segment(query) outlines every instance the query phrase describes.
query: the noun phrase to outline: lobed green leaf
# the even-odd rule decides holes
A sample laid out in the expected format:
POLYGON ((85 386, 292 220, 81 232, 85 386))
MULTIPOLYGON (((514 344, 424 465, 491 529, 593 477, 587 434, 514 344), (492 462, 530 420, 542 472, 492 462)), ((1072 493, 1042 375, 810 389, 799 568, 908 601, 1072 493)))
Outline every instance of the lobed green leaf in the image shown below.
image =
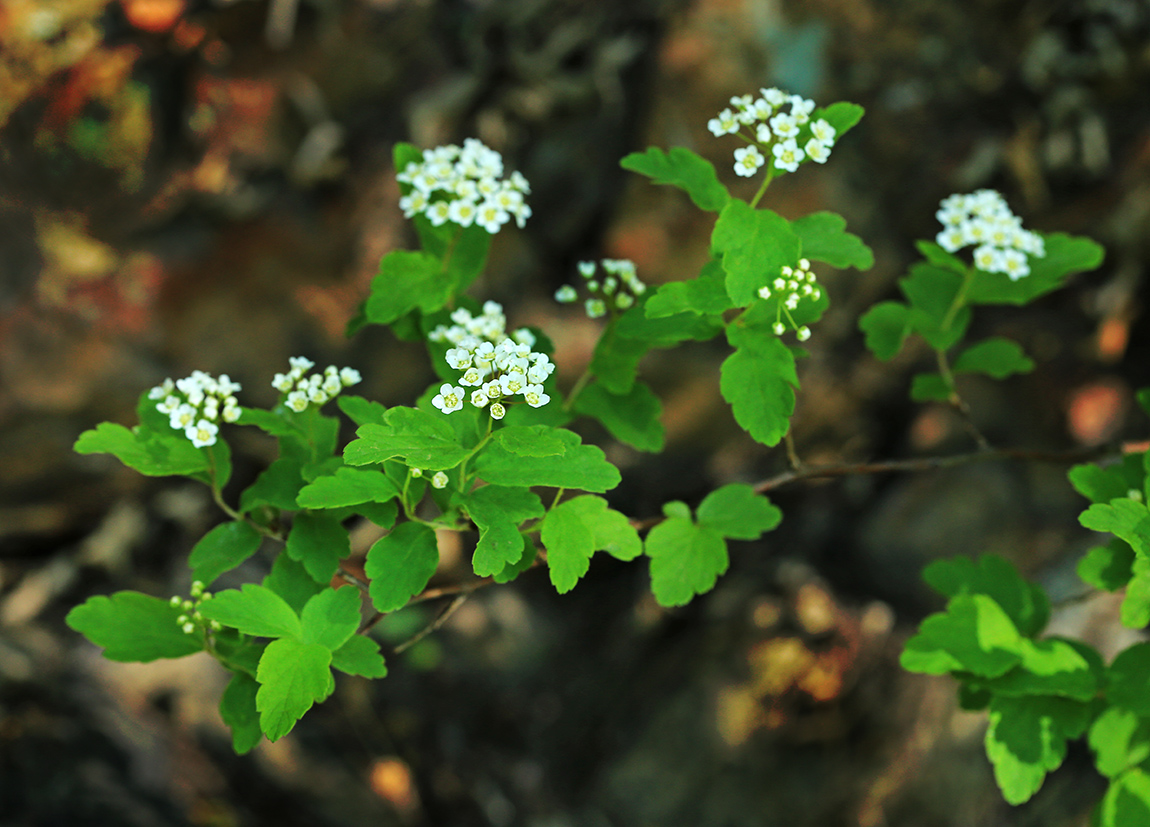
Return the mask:
POLYGON ((259 723, 259 713, 256 707, 256 696, 260 686, 253 677, 243 672, 236 672, 231 678, 221 697, 219 709, 222 720, 232 730, 232 743, 234 751, 239 755, 245 754, 257 745, 262 737, 259 723))
POLYGON ((201 477, 207 474, 209 467, 207 456, 202 449, 196 449, 183 434, 173 431, 169 434, 138 428, 134 431, 116 423, 102 422, 94 429, 83 432, 72 447, 79 454, 110 453, 125 465, 147 476, 187 475, 201 477))
POLYGON ((754 440, 766 445, 777 445, 789 428, 789 418, 794 411, 795 392, 798 382, 794 354, 779 339, 769 332, 740 330, 737 320, 728 326, 728 340, 737 349, 721 364, 720 391, 731 407, 736 421, 754 440))
POLYGON ((678 146, 665 153, 657 147, 651 147, 644 153, 632 153, 624 157, 620 163, 623 168, 650 177, 655 184, 670 184, 683 190, 700 209, 713 212, 720 210, 732 199, 727 190, 719 181, 713 165, 685 147, 678 146))
POLYGON ((1014 698, 995 696, 990 703, 989 726, 985 738, 986 752, 993 765, 996 780, 1007 802, 1016 805, 1028 801, 1041 786, 1047 773, 1058 768, 1065 757, 1067 739, 1079 737, 1090 722, 1090 706, 1065 699, 1032 697, 1014 698))
POLYGON ((269 588, 248 582, 239 589, 228 589, 215 594, 213 598, 201 603, 199 610, 204 617, 253 636, 279 638, 284 637, 301 638, 302 630, 299 619, 292 607, 281 597, 269 588))
POLYGON ((766 497, 756 493, 751 486, 739 483, 726 485, 708 494, 696 511, 698 525, 711 529, 730 539, 749 540, 757 539, 762 533, 775 529, 781 520, 783 514, 766 497))
POLYGON ((684 516, 681 503, 664 506, 666 519, 651 529, 644 542, 644 553, 651 558, 650 573, 653 594, 660 605, 668 607, 685 605, 696 595, 712 590, 719 575, 726 572, 729 562, 726 544, 721 534, 713 529, 695 524, 689 517, 689 509, 684 516))
POLYGON ((336 516, 328 513, 301 511, 295 515, 285 549, 288 556, 302 564, 309 574, 318 584, 327 585, 338 571, 340 559, 351 555, 349 534, 336 516))
POLYGON ((317 643, 334 652, 342 647, 355 633, 361 621, 361 600, 357 589, 349 584, 336 588, 327 588, 310 598, 301 613, 302 639, 305 643, 317 643))
POLYGON ((364 465, 398 457, 404 459, 410 466, 432 471, 452 469, 470 454, 470 450, 460 445, 456 433, 442 415, 436 415, 416 408, 394 407, 387 411, 384 424, 366 424, 359 427, 357 437, 344 449, 344 460, 351 465, 364 465))
POLYGON ((260 714, 260 728, 269 740, 274 741, 290 732, 296 722, 314 703, 324 701, 334 690, 334 681, 329 667, 332 659, 332 651, 317 643, 308 643, 292 638, 282 638, 269 644, 260 660, 257 676, 260 685, 256 695, 256 706, 260 714))
POLYGON ((247 513, 261 505, 266 505, 283 510, 293 510, 297 508, 296 497, 305 483, 302 476, 302 466, 298 460, 293 458, 281 457, 271 463, 241 495, 240 502, 240 513, 247 513))
POLYGON ((389 477, 380 470, 340 467, 334 475, 319 477, 301 489, 297 499, 299 507, 313 509, 338 508, 372 502, 385 502, 399 496, 401 490, 389 477))
POLYGON ((712 259, 705 265, 698 277, 684 281, 663 283, 643 307, 647 318, 661 318, 687 312, 703 315, 719 315, 731 308, 731 301, 726 289, 726 275, 720 260, 712 259))
POLYGON ((878 358, 884 361, 891 359, 899 352, 911 330, 910 321, 910 307, 897 302, 888 301, 874 305, 859 320, 860 331, 864 333, 866 347, 878 358))
POLYGON ((249 523, 242 520, 233 520, 217 526, 202 537, 193 547, 188 562, 193 571, 193 579, 209 585, 222 574, 237 567, 257 551, 262 541, 262 535, 249 523))
POLYGON ((998 555, 984 554, 976 560, 963 556, 933 562, 924 569, 923 578, 934 590, 949 598, 964 594, 981 594, 989 596, 1007 615, 1023 635, 1034 636, 1044 629, 1050 617, 1050 602, 1044 590, 1022 578, 1015 567, 998 555))
POLYGON ((437 568, 439 560, 438 547, 434 530, 422 523, 404 522, 395 527, 390 533, 372 545, 367 554, 365 571, 370 579, 369 593, 376 609, 381 612, 396 611, 424 589, 437 568))
POLYGON ((587 385, 575 400, 574 408, 577 412, 596 418, 616 439, 642 451, 659 452, 664 446, 664 429, 660 419, 663 409, 658 398, 645 383, 636 381, 627 394, 614 394, 597 382, 587 385))
POLYGON ((869 270, 874 264, 873 252, 858 236, 845 232, 846 220, 838 214, 824 211, 816 212, 791 222, 791 228, 801 241, 801 255, 807 259, 825 262, 841 270, 851 266, 861 270, 869 270))
POLYGON ((148 662, 162 658, 179 658, 202 651, 204 642, 201 634, 185 634, 176 619, 185 611, 180 607, 174 607, 167 601, 132 591, 121 591, 108 596, 95 596, 70 610, 65 619, 67 625, 87 638, 94 644, 104 648, 104 656, 112 661, 131 662, 148 662))
POLYGON ((554 429, 553 434, 563 443, 563 454, 540 457, 526 456, 512 452, 498 439, 493 439, 476 454, 471 466, 476 475, 490 484, 515 487, 548 486, 568 488, 597 492, 609 490, 617 486, 621 479, 618 469, 607 460, 602 450, 595 446, 582 444, 578 435, 566 429, 554 429))
POLYGON ((294 560, 286 553, 280 553, 276 558, 269 573, 262 581, 262 585, 283 599, 295 613, 299 614, 310 598, 328 585, 316 581, 302 564, 294 560))
POLYGON ((1098 589, 1113 592, 1126 586, 1132 578, 1135 555, 1128 543, 1116 538, 1107 545, 1091 548, 1077 565, 1077 573, 1084 582, 1098 589))
POLYGON ((726 288, 732 303, 735 307, 746 307, 757 298, 758 290, 777 276, 783 266, 795 266, 801 256, 801 242, 788 221, 770 210, 758 210, 739 200, 733 200, 723 208, 712 234, 712 248, 722 255, 722 265, 726 274, 726 288))
POLYGON ((461 503, 478 528, 480 535, 473 557, 473 569, 479 577, 495 575, 523 556, 524 542, 519 530, 520 524, 529 519, 544 517, 545 509, 539 497, 526 488, 488 485, 468 493, 461 503))
POLYGON ((983 373, 995 379, 1002 379, 1015 374, 1031 372, 1035 366, 1034 362, 1025 354, 1017 343, 1001 337, 992 337, 976 344, 961 353, 952 366, 955 373, 983 373))
POLYGON ((338 649, 332 653, 332 667, 348 674, 371 678, 386 678, 387 670, 384 659, 380 651, 380 645, 375 641, 363 635, 353 635, 338 649))

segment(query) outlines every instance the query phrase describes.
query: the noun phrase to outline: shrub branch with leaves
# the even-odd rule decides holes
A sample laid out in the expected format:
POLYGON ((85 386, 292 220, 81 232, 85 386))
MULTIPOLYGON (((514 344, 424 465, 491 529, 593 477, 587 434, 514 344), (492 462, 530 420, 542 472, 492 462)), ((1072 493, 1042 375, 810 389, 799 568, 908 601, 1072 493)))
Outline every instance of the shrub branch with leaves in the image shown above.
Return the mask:
MULTIPOLYGON (((942 229, 899 285, 904 300, 877 303, 859 321, 869 351, 888 361, 916 334, 934 350, 937 370, 914 377, 911 398, 949 402, 963 415, 979 450, 955 456, 824 467, 800 465, 788 437, 804 350, 784 337, 805 341, 831 303, 816 268, 871 268, 873 253, 834 212, 818 212, 790 220, 760 205, 773 178, 822 162, 864 114, 859 106, 841 101, 821 109, 803 98, 764 88, 760 97, 740 96, 707 125, 715 136, 738 135, 747 145, 735 151, 735 173, 763 179, 750 202, 732 196, 707 160, 682 147, 627 155, 622 167, 685 192, 698 208, 715 215, 710 258, 697 277, 648 290, 629 261, 582 262, 579 280, 556 293, 561 302, 585 297, 586 312, 603 326, 588 369, 564 395, 555 383, 551 343, 541 330, 508 330, 502 306, 474 301, 466 292, 484 268, 492 233, 530 218, 528 182, 479 141, 422 151, 404 143, 394 149, 404 213, 414 224, 421 247, 387 254, 348 335, 369 324, 389 325, 399 338, 424 341, 438 380, 411 406, 388 407, 347 392, 361 377, 352 367, 305 375, 315 365, 302 356, 271 381, 282 397, 269 411, 239 405, 237 383, 198 372, 143 393, 133 429, 107 422, 79 436, 77 452, 110 454, 145 475, 183 475, 204 483, 229 519, 207 533, 191 551, 192 593, 167 599, 131 592, 93 597, 70 612, 67 622, 118 661, 147 661, 207 651, 233 674, 219 705, 239 753, 289 733, 298 719, 335 689, 332 670, 376 679, 387 674, 384 658, 370 631, 381 618, 415 602, 453 596, 449 611, 477 587, 510 582, 529 568, 544 567, 559 594, 574 589, 597 551, 628 562, 646 556, 654 598, 665 607, 681 606, 711 589, 728 567, 727 540, 757 540, 783 517, 763 492, 813 477, 933 468, 976 460, 1069 458, 992 446, 976 426, 959 391, 959 376, 974 372, 1000 380, 1035 368, 1018 343, 999 337, 965 343, 974 307, 1026 304, 1102 263, 1102 248, 1088 239, 1026 231, 998 194, 988 190, 945 198, 938 213, 942 229), (612 437, 639 450, 659 452, 664 443, 660 400, 638 374, 647 351, 721 337, 731 346, 717 380, 736 422, 757 442, 773 447, 786 439, 792 470, 758 485, 726 484, 695 504, 668 502, 661 517, 641 519, 616 511, 602 495, 620 483, 620 470, 569 426, 582 416, 599 422, 612 437), (230 504, 222 494, 232 472, 227 428, 253 426, 278 441, 279 457, 230 504), (428 589, 439 562, 437 531, 472 532, 474 581, 428 589), (267 543, 278 549, 263 581, 207 591, 267 543), (345 565, 351 553, 348 524, 367 519, 387 532, 367 550, 363 579, 345 565), (341 448, 332 403, 357 426, 356 438, 341 448)), ((1068 740, 1085 737, 1110 788, 1096 810, 1096 823, 1108 827, 1150 825, 1150 642, 1132 645, 1109 665, 1083 641, 1042 635, 1052 611, 1048 597, 999 557, 939 561, 925 570, 926 581, 949 600, 945 611, 928 617, 901 657, 908 671, 955 676, 964 708, 988 710, 986 749, 1006 801, 1023 803, 1063 761, 1068 740)), ((1134 629, 1150 625, 1150 461, 1140 452, 1115 463, 1076 465, 1070 481, 1091 503, 1080 522, 1114 538, 1086 554, 1078 569, 1086 584, 1105 591, 1126 590, 1121 621, 1134 629)))

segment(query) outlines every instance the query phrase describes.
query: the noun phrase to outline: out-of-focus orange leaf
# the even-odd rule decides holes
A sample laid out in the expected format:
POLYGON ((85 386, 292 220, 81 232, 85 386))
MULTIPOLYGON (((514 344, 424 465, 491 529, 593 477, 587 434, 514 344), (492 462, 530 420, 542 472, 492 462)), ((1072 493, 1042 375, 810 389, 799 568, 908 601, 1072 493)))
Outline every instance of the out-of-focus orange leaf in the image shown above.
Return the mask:
POLYGON ((1121 358, 1127 347, 1129 336, 1129 321, 1124 318, 1112 316, 1105 319, 1100 326, 1097 336, 1097 350, 1099 358, 1107 362, 1116 362, 1121 358))
POLYGON ((70 69, 62 86, 54 92, 41 122, 44 128, 54 131, 59 131, 79 114, 86 104, 93 99, 111 98, 124 87, 141 52, 136 45, 125 45, 114 49, 98 49, 89 54, 70 69))
POLYGON ((370 770, 369 783, 373 792, 401 811, 409 812, 418 806, 418 796, 410 770, 405 763, 395 758, 385 758, 375 761, 370 770))
POLYGON ((1128 402, 1128 392, 1116 381, 1103 380, 1080 388, 1072 394, 1068 409, 1068 426, 1074 438, 1084 445, 1096 445, 1104 443, 1116 433, 1122 422, 1128 402))

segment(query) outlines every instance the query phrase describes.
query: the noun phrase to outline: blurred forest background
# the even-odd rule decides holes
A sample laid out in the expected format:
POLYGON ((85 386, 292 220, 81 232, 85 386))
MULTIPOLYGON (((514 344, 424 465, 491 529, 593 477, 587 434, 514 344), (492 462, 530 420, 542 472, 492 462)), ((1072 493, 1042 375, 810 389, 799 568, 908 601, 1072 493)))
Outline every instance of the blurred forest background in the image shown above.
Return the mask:
MULTIPOLYGON (((774 84, 825 103, 852 99, 868 111, 823 168, 810 165, 772 185, 765 204, 787 216, 835 209, 877 252, 873 271, 820 272, 833 304, 811 339, 793 431, 800 457, 818 463, 966 452, 974 447, 949 409, 908 402, 909 377, 929 356, 913 346, 887 366, 866 354, 855 321, 872 303, 892 296, 919 239, 935 236, 937 202, 950 193, 997 187, 1029 228, 1089 235, 1107 247, 1105 266, 1030 307, 978 310, 973 333, 1012 336, 1038 361, 1035 373, 1000 383, 962 380, 977 423, 997 446, 1056 450, 1146 438, 1132 391, 1150 383, 1150 342, 1141 323, 1150 218, 1150 3, 1141 0, 5 0, 0 6, 0 822, 7 827, 473 825, 501 827, 1082 825, 1102 786, 1080 744, 1032 802, 1014 809, 1001 802, 982 750, 983 717, 956 710, 954 684, 900 672, 900 645, 936 602, 918 578, 927 561, 952 554, 1002 553, 1064 600, 1053 625, 1113 653, 1129 643, 1110 595, 1082 601, 1072 566, 1090 544, 1062 464, 980 463, 916 475, 862 476, 779 488, 784 524, 760 542, 737 544, 718 588, 679 611, 659 610, 648 593, 645 566, 599 559, 575 592, 559 598, 539 571, 472 596, 443 629, 390 661, 390 677, 376 683, 348 678, 286 738, 237 759, 215 708, 225 675, 205 656, 145 665, 112 664, 62 623, 67 610, 90 595, 130 587, 162 596, 187 592, 187 551, 221 517, 199 485, 140 477, 108 457, 73 454, 77 434, 105 419, 131 424, 140 391, 197 368, 241 381, 243 404, 271 404, 270 378, 295 354, 361 369, 363 396, 409 404, 433 378, 419 349, 371 327, 348 341, 342 334, 385 252, 411 244, 390 159, 397 140, 428 147, 477 135, 531 181, 533 215, 525 230, 501 232, 476 297, 504 302, 511 325, 538 324, 556 341, 561 387, 578 377, 594 343, 595 324, 550 299, 582 258, 631 257, 649 284, 693 276, 706 259, 710 221, 681 194, 620 170, 620 157, 648 146, 686 145, 713 161, 727 184, 747 197, 756 185, 732 174, 733 139, 714 139, 704 125, 732 96, 774 84)), ((664 401, 669 450, 656 457, 604 442, 625 476, 611 503, 634 517, 652 516, 671 497, 693 502, 724 481, 759 481, 785 468, 783 452, 754 444, 735 425, 716 388, 723 347, 717 342, 650 356, 642 369, 664 401)), ((239 483, 253 479, 274 449, 260 434, 233 428, 239 483)), ((378 629, 387 653, 434 619, 439 604, 400 611, 378 629)), ((447 548, 437 583, 465 579, 467 562, 447 548)))

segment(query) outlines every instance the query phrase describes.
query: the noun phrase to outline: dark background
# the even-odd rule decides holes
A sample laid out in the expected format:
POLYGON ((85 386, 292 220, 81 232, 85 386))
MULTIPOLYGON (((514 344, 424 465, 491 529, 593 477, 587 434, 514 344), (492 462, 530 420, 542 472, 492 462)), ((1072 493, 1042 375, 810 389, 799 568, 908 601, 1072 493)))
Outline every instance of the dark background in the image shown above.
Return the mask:
MULTIPOLYGON (((423 0, 11 0, 0 7, 0 825, 694 825, 906 825, 1081 825, 1102 787, 1081 744, 1027 806, 1002 804, 981 748, 983 717, 955 710, 953 683, 900 672, 899 647, 935 601, 918 579, 925 562, 958 553, 1002 553, 1062 599, 1054 630, 1087 638, 1110 656, 1134 639, 1116 624, 1113 596, 1081 601, 1072 566, 1091 541, 1074 519, 1082 506, 1059 463, 981 463, 916 475, 868 475, 778 489, 785 523, 758 543, 733 544, 731 569, 712 594, 669 612, 650 599, 645 566, 598 559, 574 593, 557 597, 540 571, 473 596, 442 630, 393 659, 385 681, 347 679, 284 740, 235 758, 215 708, 225 675, 207 656, 147 665, 112 664, 62 623, 67 610, 90 595, 129 587, 164 596, 187 591, 187 551, 220 517, 198 484, 142 478, 107 457, 72 454, 77 434, 105 419, 131 424, 140 391, 198 368, 241 381, 246 405, 273 402, 270 378, 293 354, 361 369, 364 396, 408 404, 432 381, 423 355, 379 328, 341 335, 386 251, 411 245, 389 157, 396 140, 428 147, 477 135, 531 181, 533 215, 525 230, 501 232, 475 296, 504 302, 511 325, 538 324, 555 339, 562 387, 579 376, 597 328, 549 298, 585 257, 631 257, 650 284, 693 276, 706 258, 710 223, 681 194, 620 170, 619 157, 647 146, 685 145, 714 161, 724 181, 745 197, 757 186, 732 174, 733 138, 714 139, 704 125, 732 96, 774 84, 816 99, 858 101, 868 112, 823 168, 810 165, 772 185, 766 204, 790 218, 821 208, 840 212, 877 253, 872 271, 820 272, 833 303, 809 344, 793 431, 800 456, 815 463, 967 452, 974 447, 949 409, 907 401, 911 373, 930 366, 920 342, 886 365, 866 354, 855 320, 872 303, 892 296, 920 238, 934 237, 937 202, 950 193, 996 187, 1031 229, 1087 234, 1107 246, 1106 264, 1029 307, 979 309, 970 336, 1010 335, 1039 363, 1033 374, 1000 382, 962 379, 976 421, 996 446, 1059 450, 1146 436, 1132 391, 1150 382, 1141 312, 1150 205, 1150 5, 1143 1, 1021 2, 1014 0, 632 0, 423 0)), ((734 424, 716 389, 720 342, 650 356, 642 369, 664 401, 668 451, 653 457, 604 441, 625 476, 611 503, 634 517, 652 516, 671 497, 693 502, 724 481, 759 481, 785 468, 783 452, 754 444, 734 424)), ((260 435, 231 429, 241 486, 275 455, 260 435)), ((386 649, 410 638, 442 605, 399 612, 379 628, 386 649)), ((437 582, 458 582, 467 568, 449 546, 437 582)))

